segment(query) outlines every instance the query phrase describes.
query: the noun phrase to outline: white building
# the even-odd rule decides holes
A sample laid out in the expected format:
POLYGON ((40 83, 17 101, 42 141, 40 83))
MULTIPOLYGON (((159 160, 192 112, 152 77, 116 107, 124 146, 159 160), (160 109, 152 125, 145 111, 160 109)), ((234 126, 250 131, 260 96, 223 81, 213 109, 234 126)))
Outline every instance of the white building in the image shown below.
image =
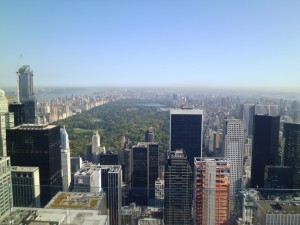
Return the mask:
POLYGON ((165 183, 163 179, 162 181, 159 177, 155 182, 155 199, 164 199, 164 183, 165 183))
POLYGON ((224 157, 231 162, 230 189, 230 207, 232 213, 236 212, 236 206, 237 196, 241 188, 243 173, 243 157, 245 144, 244 143, 244 125, 242 121, 237 119, 227 119, 225 121, 224 130, 223 135, 224 133, 224 140, 223 144, 224 157))
POLYGON ((8 101, 5 95, 5 92, 1 90, 0 91, 0 157, 5 156, 7 156, 6 139, 6 128, 9 128, 14 127, 14 115, 13 113, 9 113, 8 106, 8 101))
POLYGON ((240 224, 254 225, 253 222, 253 215, 255 202, 259 200, 259 192, 253 189, 251 189, 247 191, 241 191, 239 194, 239 205, 238 209, 239 211, 238 213, 240 217, 240 224))
POLYGON ((65 128, 65 127, 60 129, 61 143, 61 163, 62 169, 63 187, 63 191, 68 191, 70 187, 71 181, 71 165, 70 152, 69 143, 68 134, 65 128))

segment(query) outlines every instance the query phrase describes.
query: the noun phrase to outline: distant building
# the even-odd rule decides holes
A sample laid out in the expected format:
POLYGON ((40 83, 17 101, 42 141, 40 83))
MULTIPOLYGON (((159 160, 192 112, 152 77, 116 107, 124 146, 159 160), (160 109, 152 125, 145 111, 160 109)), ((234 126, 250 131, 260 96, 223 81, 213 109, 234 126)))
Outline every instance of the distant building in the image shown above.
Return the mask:
POLYGON ((35 102, 33 90, 33 73, 29 65, 24 65, 18 69, 17 73, 19 77, 19 100, 24 106, 25 119, 24 123, 35 123, 35 102))
POLYGON ((13 194, 12 190, 11 173, 10 161, 10 157, 0 157, 0 169, 1 167, 0 176, 0 184, 1 182, 0 189, 1 193, 0 206, 0 220, 9 215, 13 207, 13 194))
POLYGON ((177 149, 185 149, 186 153, 189 163, 192 169, 194 162, 194 157, 201 157, 202 147, 202 133, 203 115, 203 111, 199 109, 182 108, 184 109, 170 109, 170 150, 173 151, 177 149))
POLYGON ((60 127, 56 125, 31 125, 27 124, 7 129, 7 150, 8 154, 11 158, 11 162, 13 166, 20 166, 39 167, 41 190, 41 206, 46 205, 51 198, 61 189, 62 185, 61 158, 61 150, 60 127))
POLYGON ((195 158, 195 163, 194 192, 194 199, 195 221, 194 225, 228 225, 230 217, 230 179, 229 181, 231 167, 230 162, 226 160, 221 158, 195 158))
POLYGON ((149 129, 145 131, 145 142, 154 142, 154 131, 153 127, 149 127, 149 129))
POLYGON ((116 151, 104 151, 99 154, 99 161, 100 165, 120 165, 119 160, 119 153, 116 151))
POLYGON ((294 188, 298 189, 300 186, 300 159, 299 161, 300 153, 300 124, 288 123, 284 123, 283 136, 285 138, 284 153, 283 161, 285 166, 289 166, 292 167, 293 178, 292 179, 292 188, 294 188))
POLYGON ((165 225, 175 225, 179 224, 184 225, 190 225, 192 221, 192 171, 187 158, 185 151, 181 149, 179 150, 171 151, 169 157, 165 166, 165 180, 164 203, 164 221, 165 225))
POLYGON ((252 154, 251 177, 251 187, 256 188, 256 187, 263 188, 264 186, 264 173, 266 165, 278 165, 279 151, 278 152, 279 142, 279 129, 280 117, 278 116, 258 115, 254 115, 254 119, 253 142, 252 154))
POLYGON ((230 207, 232 213, 236 212, 236 203, 237 199, 236 197, 241 189, 242 185, 243 169, 243 157, 245 144, 244 133, 244 126, 242 121, 237 119, 226 119, 224 125, 224 130, 223 135, 224 133, 223 149, 225 158, 230 161, 231 165, 230 176, 230 207))
POLYGON ((292 172, 292 168, 287 166, 267 166, 269 165, 265 166, 264 184, 264 188, 268 189, 272 189, 271 191, 277 191, 273 189, 292 189, 293 179, 292 172))
POLYGON ((238 196, 238 214, 241 219, 242 224, 249 225, 254 225, 253 222, 253 215, 255 202, 259 200, 259 192, 253 189, 252 189, 245 191, 241 191, 238 196))
POLYGON ((40 200, 40 179, 39 168, 37 167, 23 167, 13 166, 15 167, 11 167, 12 186, 13 192, 13 201, 14 207, 34 207, 38 208, 41 207, 40 200))
POLYGON ((71 166, 70 151, 68 134, 65 128, 65 127, 60 129, 61 141, 61 162, 62 172, 63 182, 62 180, 63 187, 63 191, 69 191, 71 183, 71 166))
POLYGON ((71 190, 73 190, 74 186, 74 174, 82 167, 83 163, 82 159, 79 155, 78 157, 71 157, 71 190))
POLYGON ((262 200, 255 202, 253 217, 254 217, 253 222, 254 225, 293 225, 300 224, 300 206, 299 208, 300 202, 298 201, 277 201, 265 200, 262 200))

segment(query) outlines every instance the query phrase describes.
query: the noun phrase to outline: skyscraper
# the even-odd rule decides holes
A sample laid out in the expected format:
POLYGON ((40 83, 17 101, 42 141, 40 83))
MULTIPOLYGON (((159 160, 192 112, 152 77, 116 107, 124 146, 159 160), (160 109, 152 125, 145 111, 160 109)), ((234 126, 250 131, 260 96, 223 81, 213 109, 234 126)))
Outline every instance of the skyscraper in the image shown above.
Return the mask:
POLYGON ((61 128, 60 127, 61 145, 61 163, 63 182, 62 180, 63 187, 63 191, 69 191, 71 182, 71 166, 70 151, 68 134, 65 128, 65 127, 61 128))
POLYGON ((194 157, 198 157, 202 156, 202 131, 203 115, 203 111, 198 109, 182 108, 184 109, 170 109, 170 150, 173 151, 177 149, 185 149, 188 161, 192 169, 194 162, 194 157))
POLYGON ((179 224, 184 225, 190 225, 192 221, 192 171, 187 159, 187 157, 184 150, 180 149, 180 150, 171 151, 169 157, 165 166, 165 180, 164 203, 164 219, 165 225, 175 225, 179 224))
POLYGON ((33 71, 31 70, 29 65, 24 65, 18 69, 17 74, 19 77, 19 95, 18 97, 20 102, 24 104, 25 121, 23 122, 28 123, 34 123, 35 121, 35 102, 33 90, 33 71))
POLYGON ((145 131, 145 142, 154 142, 154 131, 153 127, 149 127, 149 129, 145 131))
POLYGON ((136 201, 138 205, 146 205, 149 198, 155 198, 155 182, 158 177, 158 145, 159 144, 155 143, 142 142, 132 148, 132 175, 131 179, 132 189, 132 195, 133 201, 136 201))
POLYGON ((230 192, 230 181, 229 181, 231 165, 227 160, 220 158, 195 158, 195 165, 194 188, 194 206, 195 214, 194 225, 229 225, 230 208, 229 210, 230 192))
POLYGON ((280 117, 278 116, 258 115, 254 115, 253 136, 252 162, 251 165, 251 187, 257 187, 261 188, 264 187, 264 173, 266 165, 276 165, 278 160, 279 130, 280 117))
POLYGON ((0 190, 1 194, 0 205, 0 220, 1 220, 10 213, 12 208, 13 208, 13 196, 12 187, 11 174, 11 170, 10 157, 0 157, 0 169, 1 167, 0 176, 0 190))
POLYGON ((236 119, 226 119, 224 125, 224 139, 223 143, 224 157, 231 162, 231 166, 230 185, 231 183, 230 192, 230 206, 232 213, 236 212, 236 206, 237 200, 236 196, 238 195, 241 188, 243 173, 243 157, 245 144, 244 135, 244 130, 243 121, 236 119))
POLYGON ((8 101, 5 95, 5 92, 1 90, 0 91, 0 157, 5 156, 7 156, 6 137, 6 129, 14 126, 14 117, 13 113, 10 113, 8 109, 8 101))
POLYGON ((11 162, 13 166, 20 166, 39 167, 40 174, 41 194, 41 206, 46 205, 51 198, 61 189, 62 185, 61 162, 61 152, 60 127, 55 125, 32 125, 27 124, 7 129, 7 150, 8 154, 11 158, 11 162))
POLYGON ((292 177, 293 175, 292 183, 292 187, 295 188, 299 188, 300 186, 300 124, 290 123, 284 123, 283 136, 285 138, 284 157, 284 165, 292 167, 292 177))
POLYGON ((25 119, 24 104, 20 103, 13 102, 15 103, 9 103, 9 112, 12 112, 14 115, 14 126, 16 126, 20 125, 24 123, 25 119))

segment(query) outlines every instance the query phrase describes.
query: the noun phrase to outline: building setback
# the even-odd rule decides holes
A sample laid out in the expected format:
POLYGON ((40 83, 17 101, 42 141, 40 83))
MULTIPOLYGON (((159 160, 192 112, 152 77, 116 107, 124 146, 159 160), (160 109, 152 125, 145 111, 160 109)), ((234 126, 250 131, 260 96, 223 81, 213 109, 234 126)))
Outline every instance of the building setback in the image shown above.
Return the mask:
POLYGON ((60 127, 56 125, 32 125, 27 124, 7 129, 7 150, 8 154, 11 158, 11 164, 14 166, 20 166, 39 167, 41 190, 41 206, 46 205, 51 198, 62 188, 61 156, 61 152, 60 127))
POLYGON ((229 223, 230 209, 229 205, 230 199, 230 183, 229 179, 231 166, 228 160, 220 158, 195 158, 195 162, 194 195, 195 225, 228 225, 229 223))
POLYGON ((171 151, 169 157, 165 166, 165 180, 164 203, 164 221, 165 225, 175 225, 179 224, 184 225, 191 225, 192 219, 192 171, 187 159, 187 157, 184 150, 179 150, 171 151))

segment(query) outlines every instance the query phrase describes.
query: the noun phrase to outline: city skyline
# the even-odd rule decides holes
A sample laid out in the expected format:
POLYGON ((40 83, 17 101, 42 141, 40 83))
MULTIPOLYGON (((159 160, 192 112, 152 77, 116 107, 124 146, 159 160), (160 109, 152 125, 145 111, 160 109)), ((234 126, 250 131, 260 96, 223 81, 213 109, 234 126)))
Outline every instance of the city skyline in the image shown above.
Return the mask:
POLYGON ((181 2, 177 1, 151 2, 129 1, 116 3, 92 1, 85 3, 80 1, 46 2, 29 1, 25 2, 11 1, 2 1, 0 5, 0 27, 3 31, 0 58, 2 62, 0 70, 0 84, 7 86, 16 86, 16 68, 29 64, 34 74, 34 86, 140 86, 211 87, 248 87, 293 90, 299 89, 299 84, 300 35, 298 22, 300 18, 298 11, 300 3, 296 1, 280 2, 266 2, 254 1, 241 3, 236 1, 217 2, 201 2, 197 1, 181 2))

